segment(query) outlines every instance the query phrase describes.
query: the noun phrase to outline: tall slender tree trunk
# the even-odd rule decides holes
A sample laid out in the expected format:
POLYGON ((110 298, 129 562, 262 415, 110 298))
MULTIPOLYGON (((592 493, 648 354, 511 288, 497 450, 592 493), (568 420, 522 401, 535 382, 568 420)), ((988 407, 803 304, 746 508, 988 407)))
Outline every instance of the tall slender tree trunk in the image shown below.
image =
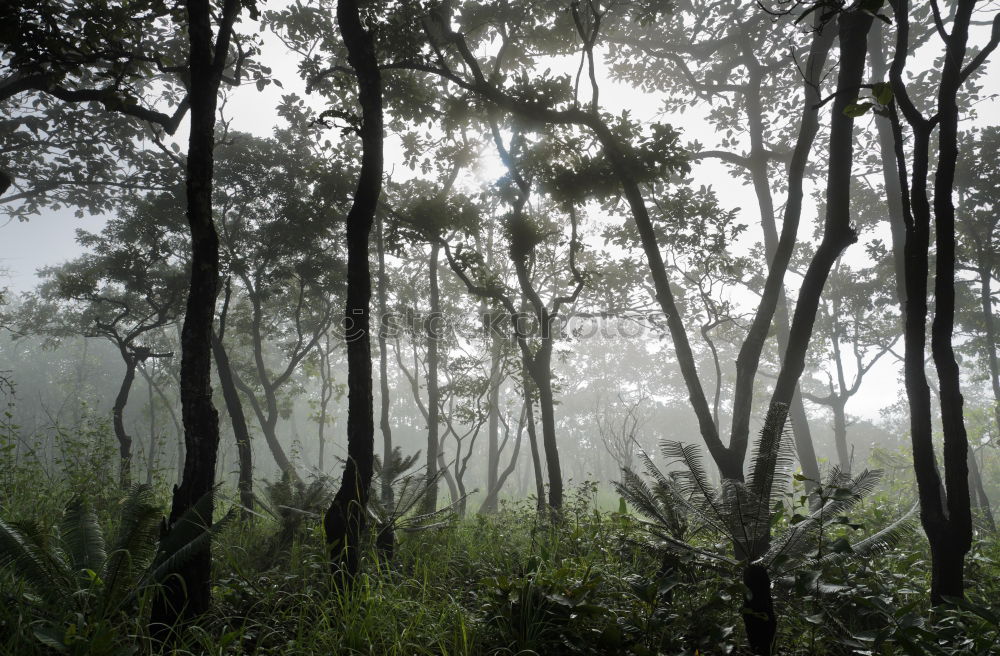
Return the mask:
MULTIPOLYGON (((966 45, 975 0, 959 0, 955 5, 951 33, 945 33, 946 50, 938 91, 936 119, 925 119, 909 98, 903 78, 909 44, 909 2, 900 0, 894 5, 897 28, 896 53, 889 73, 895 100, 913 131, 913 167, 908 199, 904 190, 906 308, 904 373, 910 408, 911 437, 922 524, 931 546, 931 604, 941 604, 949 597, 964 597, 964 558, 972 543, 972 517, 969 491, 968 444, 962 414, 963 401, 959 386, 959 371, 951 343, 954 319, 955 215, 952 197, 958 149, 957 136, 958 119, 957 94, 964 81, 966 45), (936 124, 940 132, 933 209, 936 230, 935 315, 932 327, 931 349, 939 380, 941 413, 944 436, 944 484, 938 472, 932 432, 930 392, 925 367, 929 251, 932 213, 927 190, 930 137, 936 124)), ((901 125, 894 109, 889 108, 900 187, 907 189, 906 156, 901 125)))
MULTIPOLYGON (((487 429, 488 433, 487 484, 487 497, 480 509, 481 513, 491 514, 496 512, 499 492, 499 461, 500 457, 499 448, 499 409, 500 389, 502 381, 500 373, 502 352, 500 342, 490 330, 490 371, 489 390, 487 398, 488 410, 487 429)), ((485 315, 485 303, 481 307, 481 314, 485 315)))
POLYGON ((427 406, 427 464, 426 468, 427 480, 427 489, 423 499, 423 512, 430 513, 437 509, 438 499, 438 471, 446 472, 448 468, 440 466, 440 441, 439 428, 440 396, 438 383, 440 326, 441 316, 438 268, 439 248, 438 242, 432 242, 428 266, 430 311, 425 324, 427 352, 427 374, 426 383, 428 399, 427 406))
POLYGON ((119 444, 120 467, 119 472, 119 484, 122 489, 126 489, 131 483, 132 438, 125 429, 123 416, 133 382, 134 382, 137 363, 136 357, 126 351, 125 347, 121 347, 122 357, 127 367, 113 406, 113 425, 116 437, 119 444))
MULTIPOLYGON (((176 522, 201 499, 213 492, 219 439, 218 415, 212 401, 211 374, 211 341, 219 272, 219 242, 213 219, 212 197, 216 111, 219 87, 228 54, 233 25, 242 7, 240 0, 225 0, 220 16, 218 33, 213 44, 212 21, 212 3, 207 0, 186 0, 189 38, 189 85, 190 125, 186 178, 187 219, 191 235, 191 276, 185 316, 181 332, 180 391, 185 448, 183 472, 180 485, 174 488, 170 515, 163 531, 164 537, 176 528, 176 522)), ((193 618, 203 614, 209 607, 211 592, 211 545, 207 544, 189 556, 164 583, 162 591, 154 599, 150 621, 154 636, 161 637, 180 617, 193 618)), ((209 502, 206 516, 196 518, 202 526, 211 526, 214 503, 209 502)))
POLYGON ((541 514, 545 512, 546 501, 544 477, 540 457, 534 413, 534 402, 531 390, 531 378, 525 362, 522 378, 524 403, 526 410, 526 422, 532 461, 532 469, 534 477, 537 511, 541 514))
POLYGON ((542 427, 542 442, 549 485, 548 504, 551 509, 558 512, 561 508, 563 500, 563 485, 561 467, 556 436, 554 407, 555 403, 552 387, 551 356, 552 346, 550 338, 545 338, 538 352, 529 366, 529 372, 537 390, 542 427))
POLYGON ((963 398, 960 388, 960 372, 952 344, 955 313, 955 275, 956 251, 955 210, 953 196, 958 149, 958 114, 957 94, 962 83, 961 78, 971 16, 976 4, 975 0, 960 0, 946 50, 938 96, 938 161, 935 174, 933 202, 936 246, 934 289, 935 309, 931 330, 931 349, 940 387, 940 407, 944 438, 944 475, 947 494, 947 521, 949 529, 936 550, 944 562, 932 563, 932 569, 942 568, 938 577, 941 595, 964 597, 964 558, 972 543, 972 519, 970 501, 968 463, 968 444, 963 412, 963 398))
MULTIPOLYGON (((387 296, 387 280, 385 263, 384 220, 379 216, 376 223, 376 240, 378 263, 377 285, 379 330, 378 335, 380 398, 380 417, 379 424, 383 439, 383 466, 387 466, 393 459, 393 445, 390 420, 390 392, 388 378, 387 331, 388 327, 387 296)), ((391 507, 394 502, 394 494, 390 477, 382 476, 380 493, 382 504, 386 507, 391 507)))
POLYGON ((383 132, 381 75, 377 61, 374 39, 362 24, 357 0, 338 0, 337 19, 348 54, 348 60, 357 77, 362 118, 360 129, 362 144, 362 163, 356 193, 346 221, 347 262, 347 295, 345 313, 348 371, 347 459, 340 487, 324 517, 324 527, 334 573, 342 575, 344 584, 350 585, 360 568, 360 541, 366 524, 367 508, 374 462, 374 427, 370 324, 371 279, 368 257, 369 236, 381 193, 383 169, 383 132))
MULTIPOLYGON (((896 295, 902 312, 906 311, 905 254, 906 227, 903 212, 902 191, 895 162, 892 127, 888 120, 876 119, 879 154, 882 165, 886 204, 891 241, 896 295)), ((881 21, 877 21, 872 27, 869 33, 869 57, 873 81, 885 81, 889 66, 885 49, 885 33, 881 21)))
POLYGON ((151 382, 152 374, 148 373, 144 369, 143 374, 146 379, 147 385, 147 401, 149 409, 149 417, 150 421, 149 430, 149 446, 145 484, 151 486, 153 482, 153 478, 155 470, 157 457, 157 435, 156 431, 157 421, 155 406, 154 390, 151 382))
POLYGON ((251 439, 242 404, 233 376, 230 362, 221 336, 213 334, 212 349, 220 384, 236 442, 239 466, 238 481, 238 492, 242 509, 241 514, 245 520, 250 518, 250 510, 254 508, 253 484, 253 471, 251 439))
POLYGON ((840 62, 836 94, 831 111, 831 123, 826 198, 826 213, 823 236, 803 279, 790 328, 788 344, 770 404, 772 409, 778 406, 789 407, 805 364, 805 358, 818 309, 820 297, 832 267, 845 249, 858 239, 851 224, 850 209, 850 193, 853 158, 853 138, 854 118, 844 112, 855 100, 860 90, 864 72, 867 48, 867 33, 872 24, 873 16, 859 9, 840 12, 839 18, 839 40, 840 62))
POLYGON ((846 398, 832 398, 830 406, 832 411, 834 422, 834 436, 840 469, 847 474, 851 471, 851 456, 847 439, 846 402, 846 398))
MULTIPOLYGON (((746 102, 751 141, 749 169, 758 203, 767 261, 770 268, 775 265, 779 239, 775 218, 775 210, 768 168, 770 159, 763 138, 765 128, 761 96, 764 68, 756 59, 755 54, 745 45, 744 60, 753 72, 746 96, 746 102)), ((797 384, 789 410, 789 414, 796 451, 806 482, 807 490, 814 490, 820 480, 820 473, 805 407, 797 384)), ((772 320, 777 336, 779 359, 783 361, 789 338, 789 318, 786 293, 782 283, 776 303, 772 320)), ((818 56, 824 61, 832 44, 833 29, 826 29, 826 35, 818 33, 813 36, 823 50, 812 52, 810 66, 818 56)), ((796 185, 800 188, 804 177, 804 167, 789 171, 789 179, 796 176, 797 180, 790 180, 790 188, 796 185)), ((811 142, 814 134, 805 129, 804 136, 811 142)))

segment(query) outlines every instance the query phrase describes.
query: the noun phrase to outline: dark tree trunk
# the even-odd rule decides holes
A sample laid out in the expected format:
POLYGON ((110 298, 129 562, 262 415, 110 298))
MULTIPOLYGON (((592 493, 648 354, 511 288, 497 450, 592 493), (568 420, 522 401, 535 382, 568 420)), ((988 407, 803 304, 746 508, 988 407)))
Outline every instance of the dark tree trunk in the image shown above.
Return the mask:
MULTIPOLYGON (((439 245, 435 241, 431 246, 428 268, 430 296, 430 313, 426 320, 427 370, 426 386, 427 390, 427 463, 426 470, 428 486, 423 501, 423 512, 428 513, 436 511, 438 502, 438 481, 440 440, 439 429, 440 395, 438 382, 440 325, 441 318, 438 267, 439 245)), ((442 472, 446 471, 446 467, 441 467, 442 472)))
MULTIPOLYGON (((488 406, 488 421, 487 496, 480 509, 480 513, 492 514, 496 512, 499 490, 499 400, 502 378, 500 374, 501 362, 501 344, 494 334, 490 330, 490 355, 491 359, 489 389, 487 400, 488 406)), ((485 316, 485 305, 483 305, 481 314, 485 316)))
POLYGON ((845 114, 845 110, 857 97, 864 74, 867 45, 867 33, 872 24, 873 16, 859 9, 842 12, 839 17, 839 36, 840 66, 838 74, 837 91, 831 112, 831 124, 826 197, 826 212, 823 237, 803 279, 790 328, 788 344, 772 397, 770 406, 789 406, 805 364, 805 358, 817 313, 820 298, 828 276, 837 259, 846 248, 858 239, 850 220, 850 193, 853 157, 853 138, 854 118, 845 114))
POLYGON ((244 521, 249 520, 254 504, 252 487, 253 473, 252 455, 249 430, 224 342, 226 324, 231 296, 231 279, 227 278, 225 286, 224 301, 218 320, 218 332, 212 333, 212 349, 223 394, 232 427, 237 448, 239 465, 238 480, 238 492, 242 508, 241 515, 244 521))
POLYGON ((889 72, 894 96, 913 132, 913 170, 907 198, 907 171, 901 124, 894 111, 889 111, 906 225, 905 256, 906 265, 905 356, 904 373, 910 408, 911 439, 923 528, 930 542, 932 559, 931 604, 940 604, 948 597, 964 596, 964 558, 971 545, 972 528, 968 470, 968 445, 964 427, 958 368, 951 345, 954 317, 955 214, 952 197, 957 156, 957 93, 963 82, 967 37, 975 0, 961 0, 956 3, 951 33, 945 36, 946 50, 938 93, 936 120, 925 119, 910 100, 902 76, 908 52, 909 22, 909 2, 900 0, 896 3, 897 51, 889 72), (932 328, 932 353, 939 379, 942 423, 944 430, 944 485, 939 475, 933 443, 930 394, 924 363, 926 341, 928 256, 931 228, 931 212, 927 189, 930 137, 936 123, 939 127, 939 151, 934 191, 934 213, 937 241, 935 280, 935 316, 932 328))
POLYGON ((123 416, 135 375, 137 363, 136 357, 126 351, 125 347, 121 347, 122 356, 126 366, 126 371, 121 384, 113 406, 113 424, 116 437, 119 444, 120 465, 119 476, 119 483, 122 489, 128 488, 131 482, 132 439, 125 430, 123 416))
POLYGON ((851 472, 851 457, 847 439, 846 404, 846 399, 842 398, 833 398, 830 405, 833 414, 834 424, 834 435, 839 465, 841 470, 846 473, 851 472))
POLYGON ((939 596, 964 597, 963 567, 965 555, 972 545, 972 525, 968 469, 968 444, 963 413, 963 398, 960 388, 960 372, 952 344, 955 313, 955 273, 956 251, 955 212, 953 200, 956 164, 958 156, 958 114, 957 95, 962 83, 962 68, 965 57, 969 25, 976 2, 972 0, 960 0, 948 41, 940 82, 937 108, 939 137, 938 159, 934 182, 934 213, 936 245, 934 291, 935 309, 931 332, 931 349, 940 387, 940 407, 944 438, 943 456, 945 485, 947 492, 947 536, 937 552, 939 562, 934 563, 933 572, 938 574, 939 596))
POLYGON ((350 585, 360 568, 360 541, 365 527, 374 456, 374 427, 370 329, 371 279, 368 258, 369 236, 381 192, 383 168, 383 137, 381 76, 377 61, 374 39, 362 24, 357 0, 338 0, 337 19, 348 53, 348 60, 357 76, 362 117, 360 132, 362 143, 362 164, 354 200, 347 217, 347 295, 345 312, 348 370, 347 458, 341 484, 324 518, 324 525, 333 573, 342 575, 344 584, 350 585))
POLYGON ((145 480, 145 484, 151 486, 153 482, 153 478, 155 470, 157 457, 157 436, 156 432, 157 420, 155 409, 154 389, 151 380, 153 375, 146 372, 144 367, 142 371, 147 383, 148 403, 150 416, 149 451, 147 461, 147 467, 145 480))
MULTIPOLYGON (((770 157, 764 142, 764 115, 761 98, 764 69, 750 48, 744 46, 744 59, 753 74, 745 97, 751 141, 749 168, 759 206, 765 249, 769 270, 777 266, 789 266, 785 254, 789 250, 786 244, 783 248, 778 258, 780 241, 775 219, 775 211, 768 168, 770 157)), ((818 101, 819 92, 808 84, 818 79, 833 42, 834 30, 819 24, 807 63, 806 105, 800 125, 799 142, 811 147, 818 129, 818 109, 813 107, 818 101)), ((802 398, 797 385, 788 411, 797 454, 806 482, 807 490, 814 489, 820 479, 820 471, 802 398)), ((788 171, 789 197, 798 199, 789 203, 784 217, 792 242, 801 216, 801 198, 806 159, 800 156, 791 161, 788 171)), ((778 290, 772 317, 767 317, 774 325, 777 335, 779 359, 783 359, 789 340, 789 318, 786 293, 782 282, 778 290)), ((751 375, 738 391, 746 400, 734 405, 734 415, 738 410, 749 419, 753 380, 751 375)), ((740 431, 744 431, 744 423, 740 421, 740 431)), ((745 423, 745 430, 749 433, 749 423, 745 423)), ((803 146, 796 144, 796 153, 803 146)), ((759 362, 760 354, 758 350, 755 356, 759 362)), ((817 22, 822 19, 817 11, 817 22)), ((784 271, 780 274, 783 281, 784 271)))
POLYGON ((523 375, 523 394, 526 411, 526 422, 532 461, 532 469, 535 483, 536 503, 539 514, 544 513, 546 504, 544 476, 541 463, 534 414, 534 403, 531 391, 531 379, 525 363, 523 375))
MULTIPOLYGON (((879 153, 883 170, 883 178, 890 231, 896 294, 902 312, 905 312, 906 291, 905 274, 905 250, 906 227, 903 214, 902 191, 895 163, 892 127, 888 120, 875 120, 877 129, 879 153)), ((876 81, 885 81, 889 67, 885 51, 885 39, 884 28, 880 20, 872 25, 869 35, 869 51, 872 79, 876 81)))
MULTIPOLYGON (((191 276, 185 316, 181 332, 180 392, 185 449, 182 481, 173 491, 171 513, 162 533, 169 534, 180 517, 214 489, 216 462, 219 440, 218 416, 212 401, 211 374, 211 341, 219 272, 219 241, 213 220, 212 203, 214 133, 219 86, 228 53, 233 24, 242 6, 240 0, 225 0, 222 8, 218 33, 213 45, 212 20, 212 3, 207 0, 186 0, 189 37, 189 89, 190 123, 186 178, 187 218, 191 234, 191 276)), ((150 620, 153 636, 163 638, 180 617, 195 618, 209 608, 211 592, 211 545, 191 554, 165 582, 161 592, 154 599, 150 620)), ((204 526, 211 526, 214 503, 209 503, 207 515, 197 519, 204 526)))
MULTIPOLYGON (((390 393, 388 380, 387 331, 387 281, 385 265, 384 226, 380 217, 377 221, 377 250, 378 264, 377 285, 379 321, 378 343, 379 353, 380 407, 380 417, 379 424, 383 439, 383 467, 392 461, 393 446, 390 419, 390 393)), ((382 504, 387 507, 391 507, 395 500, 390 478, 383 475, 380 492, 382 504)))
POLYGON ((757 565, 750 565, 743 570, 743 581, 746 588, 743 610, 743 619, 748 641, 752 652, 756 656, 771 656, 777 628, 777 619, 774 610, 770 577, 765 566, 757 565))
POLYGON ((537 390, 542 427, 542 443, 546 464, 546 471, 549 484, 548 505, 554 511, 560 512, 563 500, 563 485, 560 461, 556 436, 554 408, 555 402, 552 388, 551 355, 552 346, 550 341, 544 342, 531 365, 530 372, 537 390))
POLYGON ((249 429, 245 417, 241 400, 234 380, 228 355, 221 336, 213 334, 212 348, 220 384, 236 442, 239 464, 238 488, 240 503, 243 507, 241 514, 245 521, 250 518, 250 510, 254 508, 252 454, 249 429))

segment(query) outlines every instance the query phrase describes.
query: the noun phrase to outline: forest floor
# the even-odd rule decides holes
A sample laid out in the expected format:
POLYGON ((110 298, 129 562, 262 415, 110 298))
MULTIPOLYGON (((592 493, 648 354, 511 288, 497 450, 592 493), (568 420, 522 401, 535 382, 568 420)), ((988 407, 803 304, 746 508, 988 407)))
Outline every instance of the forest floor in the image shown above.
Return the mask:
MULTIPOLYGON (((128 593, 106 604, 110 583, 90 569, 69 573, 65 579, 41 579, 26 560, 0 569, 0 654, 240 654, 507 655, 554 654, 691 655, 747 653, 740 607, 745 592, 739 576, 721 561, 714 565, 661 552, 635 515, 595 508, 596 485, 575 487, 558 522, 539 517, 531 500, 504 502, 498 514, 449 519, 423 531, 398 533, 398 547, 391 561, 369 553, 354 586, 344 591, 330 577, 319 517, 295 513, 290 526, 261 513, 245 523, 233 516, 214 537, 214 603, 208 615, 179 634, 169 650, 152 645, 145 625, 153 586, 128 593)), ((894 548, 872 558, 826 561, 818 553, 775 581, 778 654, 1000 654, 1000 541, 995 534, 979 531, 967 562, 967 600, 930 610, 928 603, 929 557, 923 533, 912 531, 894 548)), ((129 531, 124 498, 109 475, 72 477, 53 484, 25 469, 0 468, 0 518, 8 539, 0 538, 0 563, 12 561, 11 530, 38 547, 38 561, 68 559, 72 501, 84 493, 104 536, 129 531)), ((844 535, 871 533, 906 512, 901 500, 913 497, 906 483, 894 483, 871 496, 846 519, 831 521, 816 550, 830 552, 844 535)), ((731 547, 719 534, 691 525, 685 539, 705 550, 725 552, 731 547)), ((774 532, 795 522, 795 512, 775 515, 774 532)), ((166 489, 151 494, 165 507, 166 489)))

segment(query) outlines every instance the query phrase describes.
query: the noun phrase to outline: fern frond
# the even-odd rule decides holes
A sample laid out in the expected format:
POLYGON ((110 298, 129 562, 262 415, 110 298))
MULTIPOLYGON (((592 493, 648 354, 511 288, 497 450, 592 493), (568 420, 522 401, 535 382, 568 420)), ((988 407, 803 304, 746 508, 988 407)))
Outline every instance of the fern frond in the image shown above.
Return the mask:
POLYGON ((671 524, 670 520, 662 510, 660 501, 640 476, 628 468, 622 468, 622 481, 615 481, 613 484, 618 493, 642 515, 649 520, 665 524, 671 524))
POLYGON ((65 563, 61 561, 51 548, 40 539, 40 530, 34 526, 9 524, 0 518, 0 568, 10 568, 15 575, 23 579, 31 588, 48 602, 59 603, 65 601, 65 597, 73 588, 70 574, 65 563))
POLYGON ((697 497, 698 502, 691 505, 700 509, 700 515, 711 515, 714 524, 727 526, 726 515, 713 489, 708 480, 707 474, 702 464, 701 453, 698 446, 674 441, 663 441, 661 445, 661 452, 666 458, 682 464, 685 468, 677 473, 675 481, 684 496, 689 499, 697 497))
POLYGON ((161 541, 157 555, 144 580, 144 584, 155 584, 163 582, 168 576, 175 572, 193 556, 206 548, 214 537, 232 517, 232 511, 218 521, 207 525, 201 522, 205 509, 202 499, 211 498, 211 492, 204 496, 177 521, 165 540, 161 541))
POLYGON ((684 472, 672 472, 669 476, 662 473, 656 466, 645 452, 640 452, 638 456, 643 464, 646 471, 656 482, 660 496, 669 496, 668 504, 676 508, 685 515, 692 518, 719 533, 728 534, 725 521, 718 511, 719 507, 715 492, 710 487, 705 488, 712 497, 706 500, 701 487, 686 485, 677 479, 684 480, 684 472))
POLYGON ((136 484, 132 486, 122 506, 121 519, 116 536, 101 573, 105 585, 103 602, 106 609, 115 608, 136 592, 136 587, 155 556, 160 516, 160 511, 154 504, 150 486, 136 484))
POLYGON ((784 404, 773 404, 768 410, 765 421, 751 455, 752 468, 748 476, 746 485, 753 498, 752 505, 747 507, 745 521, 750 523, 750 533, 755 537, 755 541, 767 540, 770 524, 771 508, 791 485, 791 474, 795 461, 795 455, 790 447, 789 430, 787 424, 788 407, 784 404))
POLYGON ((70 565, 74 571, 90 570, 94 572, 101 572, 107 557, 104 537, 94 507, 81 497, 75 497, 66 505, 60 527, 60 536, 62 544, 68 555, 70 565))
POLYGON ((771 563, 781 556, 796 558, 810 550, 820 527, 829 524, 835 517, 847 513, 876 488, 881 476, 881 470, 865 470, 852 478, 835 466, 826 478, 823 486, 825 495, 827 490, 834 490, 834 495, 825 498, 823 503, 798 523, 788 529, 772 543, 770 548, 763 558, 767 563, 771 563))
POLYGON ((848 557, 854 559, 867 559, 882 555, 890 551, 900 544, 902 540, 916 532, 917 528, 916 518, 918 505, 914 505, 908 512, 888 526, 870 536, 852 544, 850 554, 831 554, 823 560, 838 560, 848 557))

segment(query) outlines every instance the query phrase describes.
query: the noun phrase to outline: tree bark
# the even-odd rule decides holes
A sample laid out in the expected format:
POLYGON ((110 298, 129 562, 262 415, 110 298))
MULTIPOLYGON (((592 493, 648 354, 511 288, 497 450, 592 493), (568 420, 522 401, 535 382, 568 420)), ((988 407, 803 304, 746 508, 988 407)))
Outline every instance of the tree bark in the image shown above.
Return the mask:
POLYGON ((157 419, 155 409, 155 405, 154 390, 151 381, 152 375, 146 372, 144 367, 142 371, 147 383, 147 400, 149 408, 150 418, 150 424, 149 451, 147 461, 147 467, 145 481, 145 485, 152 486, 157 457, 157 437, 156 433, 157 419))
MULTIPOLYGON (((219 273, 219 242, 213 219, 212 197, 216 111, 219 87, 228 54, 233 24, 242 7, 240 0, 224 0, 217 35, 213 44, 212 3, 207 0, 186 0, 189 38, 189 88, 190 122, 186 177, 187 219, 191 235, 191 276, 185 316, 181 332, 180 391, 185 450, 181 483, 173 491, 171 513, 162 533, 169 534, 181 516, 199 500, 213 492, 219 439, 218 415, 212 401, 211 374, 211 340, 219 273)), ((211 546, 207 543, 204 548, 191 555, 164 584, 161 593, 154 598, 150 621, 153 636, 163 638, 179 618, 196 618, 209 608, 211 593, 211 546)), ((208 515, 197 520, 204 526, 211 526, 214 503, 208 503, 208 515)))
POLYGON ((846 411, 845 407, 846 399, 837 398, 832 400, 831 405, 834 422, 834 435, 839 464, 841 470, 846 473, 851 472, 851 458, 847 438, 847 434, 846 411))
POLYGON ((743 572, 743 581, 746 588, 746 595, 743 608, 743 618, 748 641, 752 652, 755 656, 771 656, 777 628, 777 619, 774 609, 770 577, 766 567, 762 565, 748 565, 743 572))
POLYGON ((250 520, 250 512, 254 507, 251 439, 238 390, 235 384, 227 351, 220 335, 212 334, 212 349, 220 384, 236 442, 239 465, 238 488, 240 503, 243 508, 240 513, 244 520, 250 520))
MULTIPOLYGON (((489 334, 490 344, 490 375, 488 399, 488 421, 487 496, 479 511, 481 513, 491 514, 496 512, 499 490, 499 401, 502 378, 500 374, 501 364, 501 344, 491 330, 489 334)), ((485 315, 485 303, 482 307, 482 314, 485 315)))
MULTIPOLYGON (((384 221, 378 217, 376 225, 376 240, 378 263, 377 285, 379 322, 378 342, 379 356, 380 404, 380 417, 379 424, 383 439, 383 467, 391 462, 393 455, 393 445, 390 420, 390 393, 388 380, 387 331, 387 280, 385 264, 384 221)), ((394 494, 389 477, 383 476, 381 482, 381 502, 386 507, 391 507, 394 502, 394 494)))
POLYGON ((324 517, 324 525, 333 571, 338 581, 350 586, 359 570, 360 560, 360 541, 366 524, 367 508, 374 458, 374 427, 372 369, 370 345, 370 315, 371 281, 368 258, 368 241, 382 188, 383 152, 382 85, 373 35, 362 26, 358 0, 338 0, 337 19, 348 54, 348 60, 357 75, 362 119, 359 131, 362 142, 361 170, 354 199, 346 220, 347 263, 347 295, 345 313, 348 371, 347 459, 340 487, 324 517))
POLYGON ((438 480, 440 440, 439 429, 440 396, 438 380, 440 327, 439 322, 441 318, 438 268, 439 244, 433 241, 428 264, 430 313, 426 320, 427 373, 426 382, 428 400, 427 405, 428 414, 427 421, 427 464, 426 468, 427 480, 427 489, 423 498, 423 513, 435 512, 438 502, 438 480))
POLYGON ((949 597, 964 597, 964 558, 971 545, 972 529, 968 471, 968 444, 964 426, 958 369, 951 343, 954 318, 954 281, 955 247, 953 192, 958 149, 957 138, 958 111, 956 96, 968 72, 963 70, 969 26, 976 0, 958 0, 950 34, 945 34, 946 49, 938 94, 936 118, 925 119, 911 101, 902 78, 909 47, 909 2, 900 0, 894 5, 897 27, 896 53, 889 73, 895 100, 913 131, 913 169, 907 198, 907 169, 901 124, 893 109, 889 109, 906 225, 905 256, 906 297, 905 352, 904 374, 910 407, 911 437, 922 524, 932 549, 931 604, 939 605, 949 597), (942 423, 944 430, 944 482, 939 476, 933 442, 930 395, 924 362, 926 339, 927 302, 931 211, 927 188, 930 136, 936 124, 940 128, 937 169, 934 185, 934 215, 937 239, 935 279, 935 317, 932 326, 932 353, 939 379, 942 423))
POLYGON ((858 9, 842 12, 839 17, 839 36, 840 68, 838 74, 837 91, 831 112, 831 125, 826 196, 826 214, 822 239, 803 279, 790 328, 788 345, 770 403, 771 407, 790 405, 795 389, 805 365, 805 359, 822 292, 829 274, 837 259, 847 247, 857 241, 857 236, 851 224, 850 213, 850 193, 853 157, 853 138, 854 118, 844 112, 857 98, 863 78, 867 48, 867 33, 872 23, 872 15, 858 9))
POLYGON ((125 346, 120 346, 121 354, 127 367, 113 406, 113 425, 116 437, 119 444, 120 465, 119 476, 119 484, 122 489, 127 489, 131 483, 132 437, 125 431, 123 416, 130 392, 135 376, 137 361, 135 356, 127 352, 125 346))
MULTIPOLYGON (((882 164, 888 223, 890 228, 896 295, 902 312, 905 312, 906 300, 905 265, 905 250, 906 227, 903 214, 902 191, 894 159, 894 151, 892 127, 887 120, 876 119, 876 123, 879 153, 882 164)), ((869 55, 873 81, 884 81, 889 68, 885 50, 884 26, 878 20, 872 27, 869 33, 869 55)))
POLYGON ((552 346, 549 337, 543 343, 530 365, 529 372, 538 392, 538 398, 542 427, 542 442, 549 485, 548 496, 548 506, 558 512, 561 508, 563 500, 563 485, 561 467, 556 436, 554 406, 554 397, 552 388, 551 355, 552 346))
MULTIPOLYGON (((784 252, 778 257, 781 243, 775 220, 775 211, 768 169, 770 157, 763 141, 764 123, 761 95, 764 69, 748 46, 744 48, 744 59, 752 73, 746 96, 747 113, 751 139, 749 168, 759 206, 765 250, 769 271, 776 266, 788 267, 788 260, 784 252)), ((834 30, 817 23, 807 64, 804 109, 794 156, 788 167, 789 200, 783 220, 794 225, 795 231, 789 230, 793 241, 801 215, 801 198, 807 157, 818 130, 818 80, 833 43, 834 30), (802 148, 806 148, 804 157, 799 153, 802 148)), ((807 490, 815 489, 820 479, 820 472, 806 412, 797 383, 789 411, 796 452, 805 477, 807 490)), ((772 317, 767 317, 774 325, 777 336, 779 359, 782 364, 789 340, 789 318, 786 293, 782 282, 778 290, 772 317)), ((749 419, 753 380, 752 375, 735 391, 741 398, 741 403, 734 403, 734 417, 737 410, 749 419)), ((740 431, 749 431, 749 424, 741 420, 737 423, 740 431)), ((817 22, 822 19, 817 11, 817 22)), ((782 250, 791 252, 786 245, 782 250)), ((755 354, 759 362, 760 351, 755 354)))
POLYGON ((539 514, 544 513, 546 504, 544 476, 541 463, 534 414, 534 401, 531 392, 531 377, 527 370, 527 363, 522 373, 522 387, 524 403, 526 410, 526 422, 532 461, 532 469, 534 477, 536 498, 536 506, 539 514))
POLYGON ((934 289, 935 311, 931 331, 931 350, 939 382, 941 415, 944 437, 943 451, 948 531, 938 548, 939 562, 932 563, 932 570, 938 570, 939 596, 964 597, 964 556, 972 546, 972 520, 969 489, 968 458, 968 444, 963 413, 963 398, 960 388, 960 373, 952 343, 955 314, 955 273, 956 251, 955 216, 953 196, 958 148, 958 114, 957 94, 962 84, 962 66, 965 59, 969 27, 976 0, 960 0, 947 44, 938 95, 938 159, 934 182, 933 202, 936 244, 934 289))

